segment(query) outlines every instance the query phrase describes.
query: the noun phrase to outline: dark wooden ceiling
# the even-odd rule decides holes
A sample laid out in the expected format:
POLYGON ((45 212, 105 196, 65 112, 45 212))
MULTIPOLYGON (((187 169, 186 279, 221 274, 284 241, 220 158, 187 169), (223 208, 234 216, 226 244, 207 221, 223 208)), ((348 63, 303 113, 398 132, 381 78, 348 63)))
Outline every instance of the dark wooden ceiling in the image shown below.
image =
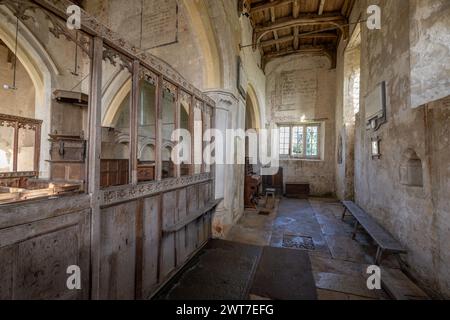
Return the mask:
POLYGON ((324 53, 335 60, 336 51, 340 40, 348 36, 348 19, 355 0, 244 0, 243 10, 249 17, 254 28, 253 47, 261 51, 264 65, 272 59, 288 55, 300 53, 324 53))

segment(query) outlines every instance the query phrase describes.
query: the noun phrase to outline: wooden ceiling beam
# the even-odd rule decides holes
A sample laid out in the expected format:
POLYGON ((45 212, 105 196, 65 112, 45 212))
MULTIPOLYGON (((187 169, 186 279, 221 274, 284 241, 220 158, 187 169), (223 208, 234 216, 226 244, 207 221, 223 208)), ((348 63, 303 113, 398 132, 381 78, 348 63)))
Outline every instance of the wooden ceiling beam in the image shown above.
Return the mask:
POLYGON ((336 68, 336 48, 328 46, 310 46, 306 47, 303 47, 297 50, 290 48, 277 52, 266 53, 263 59, 263 69, 270 60, 293 54, 312 54, 323 55, 327 57, 330 61, 332 69, 336 68))
MULTIPOLYGON (((294 37, 293 42, 293 46, 296 51, 297 49, 298 51, 300 42, 299 40, 299 36, 300 30, 299 26, 295 26, 294 28, 293 26, 293 35, 294 37)), ((298 18, 300 14, 300 5, 299 0, 295 0, 297 1, 294 1, 292 10, 293 18, 294 19, 298 19, 298 18)))
POLYGON ((349 0, 345 0, 343 5, 342 7, 341 14, 345 16, 346 16, 349 10, 350 4, 351 1, 349 0))
POLYGON ((292 48, 288 48, 280 51, 278 52, 274 52, 266 53, 264 57, 267 59, 272 59, 278 57, 292 54, 307 53, 320 53, 325 52, 329 49, 325 46, 310 46, 306 47, 303 47, 299 49, 296 50, 292 48))
POLYGON ((270 32, 277 31, 282 29, 291 28, 298 26, 307 26, 324 25, 324 28, 328 26, 335 26, 343 32, 344 30, 341 26, 347 23, 347 19, 341 15, 329 14, 331 15, 316 16, 318 15, 303 15, 296 19, 289 17, 283 18, 271 23, 263 25, 256 25, 254 32, 255 46, 261 40, 263 36, 270 32))
POLYGON ((318 14, 319 16, 323 14, 324 10, 324 8, 326 0, 321 0, 319 5, 318 14))
POLYGON ((299 0, 295 0, 293 3, 293 7, 292 10, 294 19, 297 19, 299 17, 300 11, 300 4, 299 0))
POLYGON ((300 44, 299 37, 299 30, 300 30, 299 26, 295 26, 293 29, 293 35, 294 37, 293 42, 293 46, 295 50, 299 49, 299 42, 300 44))
POLYGON ((331 13, 329 14, 320 16, 316 15, 307 14, 301 15, 297 18, 287 17, 279 19, 275 22, 267 23, 262 25, 260 24, 255 26, 255 32, 263 32, 275 30, 297 26, 310 25, 317 25, 326 24, 331 22, 345 24, 347 19, 339 13, 331 13))
POLYGON ((277 51, 280 51, 280 45, 281 41, 280 43, 279 38, 277 31, 275 31, 273 32, 274 36, 274 40, 273 40, 275 43, 277 51))
MULTIPOLYGON (((338 35, 333 33, 320 33, 316 34, 309 34, 302 36, 302 34, 299 34, 298 37, 300 39, 335 39, 339 36, 338 35)), ((282 37, 276 40, 270 40, 262 41, 259 46, 266 47, 274 45, 278 43, 282 43, 292 41, 296 38, 292 35, 288 36, 282 37)))
MULTIPOLYGON (((271 22, 274 23, 276 22, 276 14, 275 7, 272 7, 271 6, 270 11, 271 22)), ((274 40, 278 40, 279 38, 278 33, 275 29, 273 32, 274 40)), ((280 43, 278 42, 276 42, 276 47, 277 51, 280 51, 280 43)), ((274 2, 274 0, 271 0, 271 2, 274 2)))
POLYGON ((287 5, 292 3, 296 1, 294 0, 279 0, 271 1, 269 0, 256 5, 251 7, 250 10, 250 14, 251 14, 263 11, 267 9, 274 8, 280 6, 287 5))

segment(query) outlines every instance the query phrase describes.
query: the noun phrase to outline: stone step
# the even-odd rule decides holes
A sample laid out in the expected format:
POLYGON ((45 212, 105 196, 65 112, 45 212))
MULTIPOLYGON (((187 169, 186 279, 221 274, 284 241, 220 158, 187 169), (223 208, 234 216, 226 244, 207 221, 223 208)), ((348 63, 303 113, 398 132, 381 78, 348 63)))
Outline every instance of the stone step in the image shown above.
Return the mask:
POLYGON ((383 289, 395 300, 429 300, 429 298, 425 292, 421 289, 406 276, 402 271, 398 269, 382 268, 381 279, 383 289))
POLYGON ((320 273, 314 273, 315 280, 316 282, 316 286, 319 290, 323 290, 335 292, 343 294, 356 296, 363 297, 367 299, 372 299, 377 300, 384 299, 383 292, 376 290, 369 290, 367 287, 367 282, 365 278, 361 276, 352 276, 340 274, 319 272, 320 273))

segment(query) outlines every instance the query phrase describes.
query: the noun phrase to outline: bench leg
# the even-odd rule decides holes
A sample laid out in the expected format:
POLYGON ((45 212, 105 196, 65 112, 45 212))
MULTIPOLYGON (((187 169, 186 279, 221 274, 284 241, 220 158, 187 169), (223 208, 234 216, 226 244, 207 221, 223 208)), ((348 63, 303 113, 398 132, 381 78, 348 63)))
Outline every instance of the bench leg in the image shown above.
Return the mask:
POLYGON ((342 221, 344 221, 346 215, 347 209, 348 208, 345 208, 343 213, 342 216, 342 221))
POLYGON ((356 221, 353 234, 352 237, 353 240, 355 240, 357 232, 358 232, 359 224, 359 223, 360 222, 356 221))
POLYGON ((378 247, 375 259, 375 265, 376 265, 380 266, 383 254, 383 251, 381 247, 378 247))

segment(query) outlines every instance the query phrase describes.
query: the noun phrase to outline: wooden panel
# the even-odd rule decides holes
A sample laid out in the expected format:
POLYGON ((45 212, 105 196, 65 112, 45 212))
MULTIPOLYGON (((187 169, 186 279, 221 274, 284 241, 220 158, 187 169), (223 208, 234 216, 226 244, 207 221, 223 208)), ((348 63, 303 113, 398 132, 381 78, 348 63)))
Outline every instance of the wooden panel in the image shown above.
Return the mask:
POLYGON ((298 198, 303 199, 307 198, 310 194, 310 185, 308 184, 286 184, 286 197, 293 198, 298 198))
POLYGON ((144 299, 149 297, 155 287, 158 283, 158 262, 161 226, 160 215, 160 196, 157 196, 149 198, 143 199, 143 213, 144 221, 143 219, 144 236, 142 265, 142 296, 144 299))
MULTIPOLYGON (((187 240, 187 249, 188 255, 195 251, 198 245, 198 227, 195 222, 194 222, 187 226, 186 230, 187 234, 186 236, 187 240)), ((199 185, 195 185, 187 188, 187 198, 188 216, 195 213, 198 208, 198 191, 199 185)))
POLYGON ((13 287, 13 283, 14 259, 14 251, 12 246, 4 248, 0 248, 0 262, 1 260, 0 267, 0 300, 6 300, 12 298, 13 287))
POLYGON ((205 225, 204 217, 201 218, 196 221, 197 233, 197 241, 196 246, 197 248, 204 244, 204 243, 207 239, 205 237, 204 227, 205 225))
POLYGON ((198 203, 198 191, 199 185, 194 185, 187 188, 187 195, 188 203, 187 201, 188 209, 188 214, 189 214, 196 211, 199 208, 198 203))
POLYGON ((102 210, 101 227, 101 250, 102 254, 101 261, 100 288, 100 297, 103 299, 135 299, 135 269, 136 247, 136 223, 137 201, 124 204, 102 210))
MULTIPOLYGON (((185 227, 176 233, 176 239, 177 261, 177 265, 183 264, 188 255, 188 251, 186 250, 187 246, 187 236, 186 238, 187 232, 185 227)), ((187 217, 187 204, 186 189, 182 189, 178 191, 178 196, 177 217, 176 222, 181 221, 187 217)))
POLYGON ((20 263, 17 268, 17 274, 14 278, 14 283, 19 285, 14 291, 14 299, 56 299, 54 298, 65 299, 76 298, 76 291, 68 291, 66 284, 68 275, 66 273, 67 267, 73 265, 78 265, 78 256, 77 258, 78 245, 77 226, 73 226, 20 243, 17 249, 17 259, 20 263), (36 275, 41 275, 37 278, 36 279, 36 275))
POLYGON ((267 176, 263 176, 263 185, 264 193, 267 188, 275 188, 277 193, 277 194, 282 195, 283 193, 284 186, 283 177, 283 169, 284 168, 280 167, 276 175, 267 176))
POLYGON ((140 182, 151 181, 155 180, 155 165, 153 164, 149 164, 151 165, 138 165, 137 171, 138 177, 138 181, 140 182))
POLYGON ((208 184, 206 183, 204 183, 199 185, 198 205, 199 208, 201 208, 205 206, 205 205, 208 201, 208 193, 207 195, 208 189, 208 184))
POLYGON ((101 159, 101 187, 104 188, 108 187, 113 186, 125 185, 129 183, 129 160, 124 159, 120 160, 112 159, 114 160, 101 159))
POLYGON ((200 208, 204 206, 209 202, 211 201, 211 182, 207 182, 199 185, 199 203, 198 205, 200 208))
POLYGON ((50 170, 51 174, 51 180, 55 180, 78 181, 85 181, 85 164, 81 163, 73 162, 74 163, 66 162, 62 162, 60 163, 56 162, 52 162, 50 170))
MULTIPOLYGON (((160 269, 160 280, 164 279, 170 272, 174 270, 175 266, 175 234, 169 234, 162 237, 161 246, 160 269)), ((163 194, 162 207, 162 224, 163 228, 174 224, 177 206, 177 191, 174 191, 163 194)))
MULTIPOLYGON (((203 184, 198 185, 198 207, 200 208, 204 207, 207 202, 208 198, 207 189, 208 191, 208 185, 207 183, 203 183, 203 184)), ((202 217, 195 222, 197 230, 197 241, 196 245, 197 247, 204 243, 205 239, 204 228, 204 218, 202 217)))
POLYGON ((0 207, 0 229, 3 229, 32 222, 69 214, 75 212, 82 211, 89 208, 90 203, 89 196, 85 195, 78 195, 80 196, 60 197, 62 198, 47 200, 49 199, 31 201, 23 203, 19 205, 6 205, 0 207))
MULTIPOLYGON (((183 188, 160 195, 140 199, 101 209, 100 268, 100 299, 123 299, 148 298, 166 281, 173 275, 176 268, 181 268, 192 254, 211 236, 211 217, 207 216, 192 220, 187 227, 162 237, 162 226, 171 227, 191 217, 198 216, 200 203, 207 202, 211 189, 211 182, 183 188)), ((29 203, 20 206, 8 206, 0 208, 0 246, 0 299, 18 298, 33 299, 68 299, 89 298, 89 284, 90 270, 89 265, 90 221, 89 197, 83 195, 29 203), (83 291, 68 291, 65 286, 68 275, 64 272, 71 264, 80 265, 82 270, 83 291)))
POLYGON ((89 210, 85 210, 58 217, 42 220, 27 224, 0 230, 0 299, 89 299, 89 244, 90 240, 89 233, 89 210), (82 290, 69 290, 66 285, 68 279, 67 268, 72 265, 80 266, 81 274, 82 290))

